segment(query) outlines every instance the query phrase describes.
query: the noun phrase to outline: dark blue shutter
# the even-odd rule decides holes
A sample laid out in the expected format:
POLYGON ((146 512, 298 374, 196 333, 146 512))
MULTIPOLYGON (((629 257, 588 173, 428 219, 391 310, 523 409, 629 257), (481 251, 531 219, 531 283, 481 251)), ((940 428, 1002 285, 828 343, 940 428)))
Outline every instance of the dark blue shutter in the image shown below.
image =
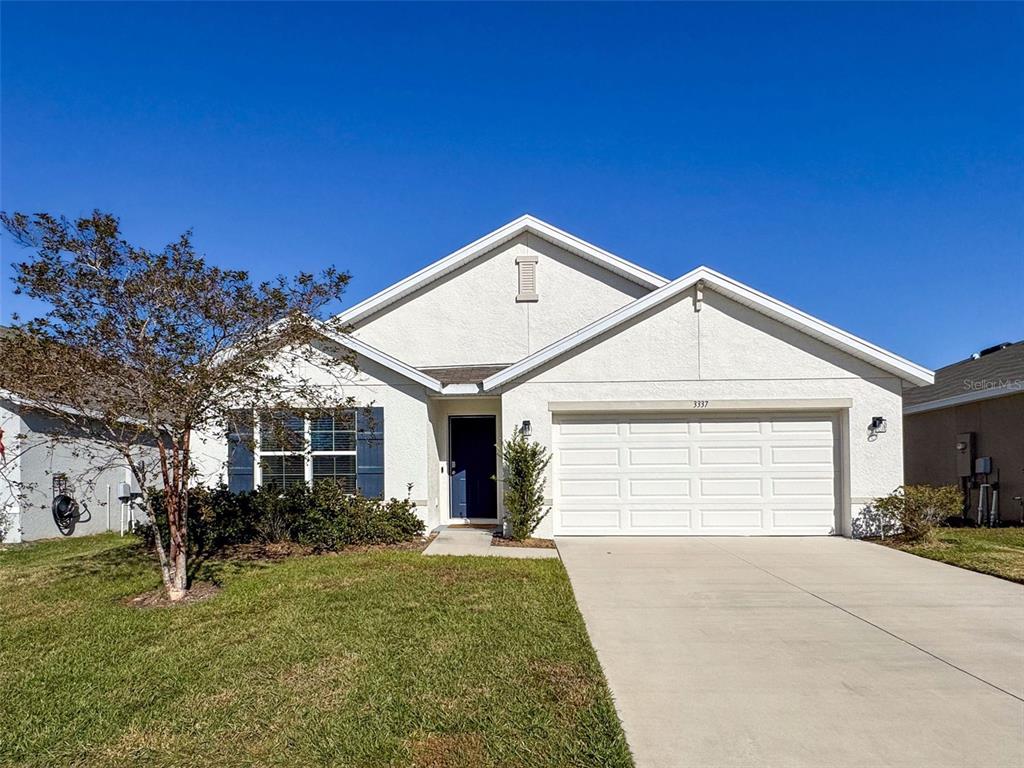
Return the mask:
POLYGON ((228 426, 228 451, 227 474, 229 491, 236 493, 248 492, 254 489, 253 419, 251 411, 246 410, 231 411, 228 426))
POLYGON ((371 498, 384 498, 384 415, 382 407, 361 407, 356 409, 356 426, 357 430, 356 453, 357 488, 361 495, 371 498))

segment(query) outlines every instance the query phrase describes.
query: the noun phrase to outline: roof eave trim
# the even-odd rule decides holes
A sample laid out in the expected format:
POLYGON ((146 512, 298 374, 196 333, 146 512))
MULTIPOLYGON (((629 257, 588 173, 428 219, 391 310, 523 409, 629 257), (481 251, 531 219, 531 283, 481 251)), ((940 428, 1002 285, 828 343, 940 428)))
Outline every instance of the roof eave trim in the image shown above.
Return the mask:
POLYGON ((812 336, 889 372, 914 385, 926 385, 935 382, 933 372, 885 350, 706 267, 700 266, 675 280, 579 330, 553 343, 483 381, 483 391, 490 391, 520 377, 548 361, 691 288, 699 281, 732 299, 739 300, 766 315, 805 332, 812 336))
POLYGON ((970 392, 926 402, 903 406, 903 415, 910 415, 953 407, 991 399, 1024 394, 1024 387, 1004 387, 986 389, 974 392, 970 392))
POLYGON ((336 319, 343 324, 354 323, 378 311, 447 273, 519 235, 527 230, 589 260, 600 264, 633 282, 652 289, 660 287, 668 283, 667 279, 540 220, 530 215, 524 215, 436 261, 411 275, 397 282, 339 314, 336 319))
POLYGON ((440 381, 362 341, 350 335, 332 329, 322 322, 317 322, 317 330, 322 336, 410 379, 422 385, 435 392, 442 392, 442 386, 440 381))
POLYGON ((444 395, 474 395, 481 393, 481 386, 477 383, 454 383, 445 385, 440 392, 444 395))

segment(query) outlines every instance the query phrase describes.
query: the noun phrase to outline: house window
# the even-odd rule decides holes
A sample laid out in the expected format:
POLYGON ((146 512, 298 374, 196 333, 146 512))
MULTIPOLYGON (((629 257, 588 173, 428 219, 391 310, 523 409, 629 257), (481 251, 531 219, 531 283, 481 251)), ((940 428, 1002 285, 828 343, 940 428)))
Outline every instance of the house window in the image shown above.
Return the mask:
POLYGON ((536 302, 539 298, 537 290, 537 266, 538 258, 535 254, 519 255, 516 259, 518 270, 518 290, 516 302, 536 302))
POLYGON ((347 492, 356 492, 356 409, 340 409, 331 413, 301 414, 282 412, 262 414, 259 421, 259 431, 257 465, 260 470, 259 485, 287 489, 298 484, 329 480, 336 482, 347 492))
POLYGON ((311 469, 310 477, 313 482, 328 480, 336 481, 346 493, 354 493, 356 489, 356 415, 354 409, 342 409, 330 414, 315 415, 310 421, 311 469))

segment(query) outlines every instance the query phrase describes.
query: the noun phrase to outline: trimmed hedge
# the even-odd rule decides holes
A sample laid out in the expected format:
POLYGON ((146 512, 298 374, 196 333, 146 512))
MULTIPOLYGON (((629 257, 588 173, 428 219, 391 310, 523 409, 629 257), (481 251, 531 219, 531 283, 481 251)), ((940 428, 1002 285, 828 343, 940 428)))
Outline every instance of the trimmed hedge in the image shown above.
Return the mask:
MULTIPOLYGON (((335 483, 321 482, 313 486, 299 485, 282 492, 275 489, 263 489, 236 495, 223 486, 211 489, 200 487, 189 490, 189 549, 194 553, 214 551, 225 546, 247 543, 295 543, 321 551, 335 550, 349 545, 390 544, 412 540, 423 535, 425 529, 410 500, 381 500, 346 494, 335 483)), ((165 542, 167 538, 162 492, 152 492, 149 497, 165 542)), ((154 544, 152 524, 136 526, 135 533, 150 546, 154 544)))

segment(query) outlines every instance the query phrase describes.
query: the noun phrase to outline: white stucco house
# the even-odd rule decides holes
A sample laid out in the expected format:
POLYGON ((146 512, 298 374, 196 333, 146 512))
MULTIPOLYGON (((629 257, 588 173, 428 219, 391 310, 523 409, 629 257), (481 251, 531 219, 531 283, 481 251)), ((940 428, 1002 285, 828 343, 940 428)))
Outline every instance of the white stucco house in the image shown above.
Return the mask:
POLYGON ((502 515, 498 443, 521 429, 552 450, 547 489, 551 511, 536 535, 850 535, 863 504, 903 483, 902 391, 934 381, 930 371, 703 266, 669 280, 531 216, 522 216, 341 313, 351 332, 332 339, 355 353, 359 364, 340 394, 371 407, 311 421, 296 413, 292 427, 306 432, 314 453, 305 455, 257 438, 254 453, 232 437, 205 436, 201 465, 207 477, 224 479, 240 491, 270 480, 284 484, 333 477, 366 493, 412 498, 428 526, 496 522, 502 515))

